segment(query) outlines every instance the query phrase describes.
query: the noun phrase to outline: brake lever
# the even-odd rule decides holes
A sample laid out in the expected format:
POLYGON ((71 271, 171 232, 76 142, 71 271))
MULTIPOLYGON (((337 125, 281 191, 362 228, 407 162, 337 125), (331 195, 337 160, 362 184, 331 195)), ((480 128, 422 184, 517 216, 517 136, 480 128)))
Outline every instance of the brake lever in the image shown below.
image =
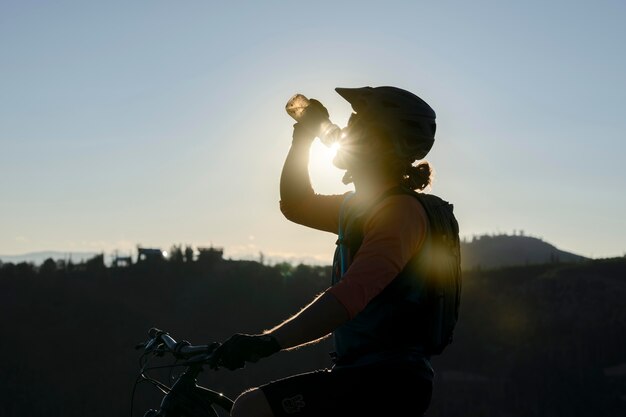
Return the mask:
POLYGON ((152 338, 154 339, 151 339, 145 343, 144 349, 148 352, 154 349, 154 346, 156 342, 156 338, 152 338))

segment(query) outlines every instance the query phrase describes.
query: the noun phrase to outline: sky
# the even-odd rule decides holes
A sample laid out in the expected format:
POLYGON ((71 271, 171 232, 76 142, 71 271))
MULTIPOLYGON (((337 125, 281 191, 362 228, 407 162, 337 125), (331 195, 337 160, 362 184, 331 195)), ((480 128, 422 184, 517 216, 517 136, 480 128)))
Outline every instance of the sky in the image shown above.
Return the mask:
MULTIPOLYGON (((0 254, 9 255, 45 250, 135 253, 137 245, 167 249, 173 244, 223 247, 226 257, 278 259, 330 263, 336 237, 289 222, 279 211, 279 176, 290 143, 293 121, 284 110, 285 103, 295 92, 318 99, 328 107, 333 121, 343 127, 352 111, 333 88, 392 85, 415 93, 436 109, 438 129, 434 147, 426 158, 436 169, 432 192, 453 203, 463 237, 521 231, 578 254, 596 258, 626 255, 626 103, 626 3, 622 1, 441 1, 243 2, 191 1, 1 1, 0 6, 0 254)), ((311 177, 317 193, 342 193, 351 189, 341 183, 342 172, 332 166, 330 151, 316 141, 311 152, 311 177)))

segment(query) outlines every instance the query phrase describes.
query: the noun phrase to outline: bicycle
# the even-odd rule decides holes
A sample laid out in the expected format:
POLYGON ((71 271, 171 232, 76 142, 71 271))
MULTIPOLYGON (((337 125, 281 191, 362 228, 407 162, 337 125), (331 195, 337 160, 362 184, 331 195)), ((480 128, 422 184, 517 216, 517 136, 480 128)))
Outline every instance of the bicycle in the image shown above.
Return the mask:
POLYGON ((135 347, 144 350, 140 358, 140 373, 133 388, 131 402, 131 417, 133 413, 133 406, 136 388, 141 382, 148 382, 152 384, 165 394, 161 402, 159 410, 150 409, 144 413, 143 417, 219 417, 219 410, 229 413, 233 405, 233 400, 223 394, 201 386, 197 385, 197 377, 210 360, 213 352, 220 344, 202 345, 195 346, 186 341, 177 342, 166 332, 152 327, 148 332, 149 339, 135 347), (146 372, 154 369, 171 368, 181 366, 187 367, 177 378, 171 387, 147 375, 146 372), (177 361, 173 364, 162 366, 149 366, 150 360, 156 357, 162 357, 169 354, 173 356, 177 361), (178 360, 185 360, 180 364, 178 360))

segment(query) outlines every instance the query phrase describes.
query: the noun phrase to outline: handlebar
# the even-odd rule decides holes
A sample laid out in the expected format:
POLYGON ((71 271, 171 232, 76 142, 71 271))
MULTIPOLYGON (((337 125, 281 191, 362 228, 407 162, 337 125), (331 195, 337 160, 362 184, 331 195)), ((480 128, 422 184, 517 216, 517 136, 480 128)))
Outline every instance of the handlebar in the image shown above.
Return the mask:
POLYGON ((178 342, 165 331, 155 328, 151 328, 148 332, 149 339, 145 342, 137 345, 137 349, 143 348, 146 353, 154 352, 158 354, 169 353, 173 354, 177 358, 198 361, 205 361, 210 359, 212 353, 219 345, 219 343, 213 343, 209 345, 192 345, 186 340, 178 342))

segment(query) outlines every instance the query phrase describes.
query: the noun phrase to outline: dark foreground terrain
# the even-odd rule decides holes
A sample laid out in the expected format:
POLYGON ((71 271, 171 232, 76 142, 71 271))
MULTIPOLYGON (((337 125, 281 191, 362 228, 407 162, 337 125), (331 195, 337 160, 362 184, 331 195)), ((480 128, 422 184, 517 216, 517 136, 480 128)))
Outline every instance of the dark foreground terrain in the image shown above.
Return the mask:
MULTIPOLYGON (((228 261, 218 257, 201 261, 169 261, 145 262, 122 268, 106 268, 99 256, 84 264, 68 265, 46 262, 40 269, 28 264, 5 264, 0 267, 0 328, 2 332, 0 376, 0 417, 84 417, 129 415, 131 390, 138 371, 138 354, 133 346, 144 339, 148 328, 156 326, 170 331, 174 337, 200 344, 223 339, 235 332, 258 332, 290 316, 328 285, 329 267, 265 265, 256 262, 228 261)), ((626 259, 620 258, 569 264, 561 263, 465 272, 461 316, 454 342, 442 356, 432 359, 437 373, 434 396, 427 416, 626 416, 626 259)), ((199 381, 232 396, 252 385, 297 372, 329 366, 329 341, 296 351, 282 353, 239 371, 205 372, 199 381)), ((148 405, 157 406, 158 396, 146 385, 137 388, 136 416, 148 405)))

